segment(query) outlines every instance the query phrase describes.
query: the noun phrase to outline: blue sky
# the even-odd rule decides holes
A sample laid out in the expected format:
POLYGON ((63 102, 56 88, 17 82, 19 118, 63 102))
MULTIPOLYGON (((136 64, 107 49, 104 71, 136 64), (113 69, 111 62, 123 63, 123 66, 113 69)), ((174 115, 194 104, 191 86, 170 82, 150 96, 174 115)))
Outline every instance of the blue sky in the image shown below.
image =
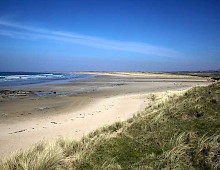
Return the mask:
POLYGON ((66 1, 54 0, 6 0, 0 2, 0 71, 168 71, 201 70, 220 69, 220 0, 186 0, 182 1, 176 0, 101 0, 79 0, 66 1))

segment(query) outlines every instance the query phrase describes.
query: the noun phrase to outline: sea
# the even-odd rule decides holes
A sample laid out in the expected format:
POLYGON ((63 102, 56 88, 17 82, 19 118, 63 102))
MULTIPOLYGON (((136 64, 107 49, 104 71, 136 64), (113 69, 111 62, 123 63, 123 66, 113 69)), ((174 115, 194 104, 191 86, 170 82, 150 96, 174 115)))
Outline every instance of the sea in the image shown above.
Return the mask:
POLYGON ((21 87, 38 85, 55 84, 66 83, 70 81, 78 80, 82 79, 89 78, 93 77, 93 75, 86 74, 82 74, 64 73, 60 73, 40 72, 0 72, 0 88, 14 88, 21 87))

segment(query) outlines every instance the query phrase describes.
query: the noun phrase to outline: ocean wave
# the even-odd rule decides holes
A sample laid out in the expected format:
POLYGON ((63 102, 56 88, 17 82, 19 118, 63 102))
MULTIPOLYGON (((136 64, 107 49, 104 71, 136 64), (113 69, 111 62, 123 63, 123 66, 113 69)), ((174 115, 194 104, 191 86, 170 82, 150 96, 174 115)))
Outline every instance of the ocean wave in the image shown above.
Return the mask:
POLYGON ((91 76, 92 75, 81 74, 77 74, 59 73, 27 73, 17 72, 17 75, 15 72, 11 73, 7 72, 0 72, 0 88, 3 87, 11 87, 25 85, 39 84, 46 83, 51 83, 55 82, 55 81, 59 83, 59 79, 62 83, 62 81, 68 80, 67 81, 80 79, 83 78, 87 78, 91 76))
POLYGON ((9 80, 7 81, 19 80, 38 79, 54 79, 61 78, 65 78, 65 76, 60 74, 40 74, 36 75, 14 75, 4 76, 0 76, 1 79, 5 79, 6 81, 9 80))

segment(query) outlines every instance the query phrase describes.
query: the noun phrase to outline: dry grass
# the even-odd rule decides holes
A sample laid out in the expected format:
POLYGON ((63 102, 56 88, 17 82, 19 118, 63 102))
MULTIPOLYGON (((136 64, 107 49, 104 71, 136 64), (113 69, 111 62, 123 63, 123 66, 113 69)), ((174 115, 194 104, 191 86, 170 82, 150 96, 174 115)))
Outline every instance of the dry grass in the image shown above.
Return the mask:
POLYGON ((180 93, 159 93, 151 96, 152 104, 147 107, 144 112, 137 114, 132 118, 124 122, 117 122, 113 125, 104 127, 92 132, 88 135, 84 137, 79 141, 75 141, 70 139, 59 139, 52 143, 40 143, 32 147, 28 150, 15 154, 0 164, 0 169, 78 169, 104 169, 108 170, 129 169, 188 169, 220 169, 220 83, 216 83, 206 87, 196 87, 188 91, 180 93))
POLYGON ((58 147, 54 144, 50 143, 50 144, 42 142, 38 143, 39 144, 34 145, 27 150, 22 152, 14 153, 9 159, 5 160, 2 161, 5 162, 1 164, 0 167, 1 170, 7 169, 20 170, 26 170, 35 169, 48 170, 59 169, 60 164, 62 164, 63 154, 61 148, 58 147))

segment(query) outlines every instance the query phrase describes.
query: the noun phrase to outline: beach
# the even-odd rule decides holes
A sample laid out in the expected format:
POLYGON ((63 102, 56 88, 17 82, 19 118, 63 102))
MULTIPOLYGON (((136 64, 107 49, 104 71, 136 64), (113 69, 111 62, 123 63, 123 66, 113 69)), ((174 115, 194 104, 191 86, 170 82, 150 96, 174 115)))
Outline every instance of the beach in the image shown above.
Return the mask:
POLYGON ((150 94, 158 92, 185 90, 198 85, 208 85, 209 83, 206 78, 178 75, 143 73, 127 73, 89 72, 85 74, 93 74, 97 76, 87 79, 83 79, 62 84, 52 84, 13 89, 16 93, 1 94, 0 99, 0 157, 2 158, 19 149, 24 149, 35 143, 43 140, 48 141, 56 139, 60 137, 79 139, 93 130, 103 126, 108 125, 117 121, 124 121, 145 108, 150 101, 150 94), (38 96, 35 92, 45 93, 51 95, 38 96))

